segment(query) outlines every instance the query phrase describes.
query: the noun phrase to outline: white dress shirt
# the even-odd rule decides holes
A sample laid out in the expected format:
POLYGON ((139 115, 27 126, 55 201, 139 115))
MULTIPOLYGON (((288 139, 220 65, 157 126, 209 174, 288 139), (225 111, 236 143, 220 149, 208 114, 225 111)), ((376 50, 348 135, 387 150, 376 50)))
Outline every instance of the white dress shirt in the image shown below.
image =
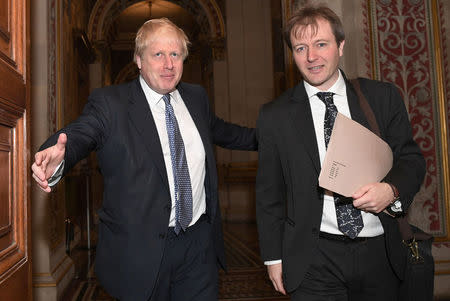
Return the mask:
MULTIPOLYGON (((326 108, 324 103, 315 95, 319 92, 334 92, 333 101, 337 108, 338 112, 351 119, 351 116, 347 98, 345 81, 340 71, 338 79, 330 89, 326 91, 322 91, 304 81, 304 85, 309 98, 312 114, 319 153, 321 166, 322 164, 326 153, 326 149, 324 137, 324 119, 326 108)), ((334 234, 343 235, 341 231, 338 229, 334 199, 331 192, 325 190, 322 219, 320 231, 334 234)), ((378 217, 370 212, 361 212, 364 224, 363 228, 357 237, 371 237, 380 235, 384 233, 384 230, 378 217)))
MULTIPOLYGON (((306 90, 310 103, 317 142, 319 152, 320 162, 322 164, 326 153, 326 149, 324 135, 324 120, 326 108, 324 103, 315 95, 319 92, 334 92, 333 99, 339 113, 351 118, 350 111, 347 98, 345 81, 339 69, 339 75, 338 79, 330 89, 326 91, 322 91, 304 81, 304 86, 306 90)), ((338 229, 334 198, 332 192, 326 190, 324 196, 324 203, 320 231, 340 235, 344 234, 338 229)), ((378 217, 370 212, 361 212, 364 224, 363 228, 357 237, 371 237, 380 235, 384 233, 382 225, 378 217)), ((269 265, 281 263, 281 260, 264 261, 264 265, 269 265)))
MULTIPOLYGON (((200 135, 192 118, 178 90, 176 90, 170 93, 170 102, 173 108, 184 144, 188 168, 191 182, 193 206, 193 217, 189 226, 193 225, 206 211, 206 196, 204 182, 206 174, 205 161, 205 150, 200 135)), ((147 84, 144 79, 140 75, 140 82, 147 100, 154 119, 160 140, 166 168, 172 203, 172 207, 169 222, 170 227, 175 226, 175 191, 172 165, 168 135, 166 127, 165 114, 165 105, 162 95, 152 90, 147 84)))

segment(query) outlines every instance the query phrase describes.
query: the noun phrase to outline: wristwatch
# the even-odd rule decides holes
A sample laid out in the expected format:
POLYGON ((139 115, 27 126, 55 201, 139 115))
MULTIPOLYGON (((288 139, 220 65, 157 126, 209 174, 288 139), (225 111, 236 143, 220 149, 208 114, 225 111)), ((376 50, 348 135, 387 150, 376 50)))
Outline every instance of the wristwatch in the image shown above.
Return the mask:
POLYGON ((394 198, 391 202, 389 206, 386 207, 387 212, 392 215, 398 217, 396 216, 400 216, 404 213, 403 212, 400 200, 399 193, 397 189, 393 184, 386 182, 391 188, 393 192, 394 198))

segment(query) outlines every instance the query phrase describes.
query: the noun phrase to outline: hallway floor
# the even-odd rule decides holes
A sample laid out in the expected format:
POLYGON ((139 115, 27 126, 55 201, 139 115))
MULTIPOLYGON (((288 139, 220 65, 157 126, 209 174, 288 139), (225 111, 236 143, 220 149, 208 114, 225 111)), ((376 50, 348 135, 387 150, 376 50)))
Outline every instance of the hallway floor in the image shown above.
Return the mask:
MULTIPOLYGON (((252 223, 224 223, 223 228, 228 268, 228 272, 220 271, 219 284, 219 301, 275 301, 288 300, 290 299, 275 292, 267 276, 266 269, 259 256, 256 224, 252 223)), ((70 256, 74 259, 76 270, 76 277, 72 282, 62 300, 66 301, 115 301, 103 289, 96 280, 93 269, 94 251, 89 251, 85 249, 75 249, 70 256)), ((450 301, 450 298, 436 298, 435 301, 450 301)))
MULTIPOLYGON (((256 225, 253 223, 224 223, 224 236, 228 268, 228 272, 221 271, 219 279, 219 300, 228 301, 238 301, 242 300, 253 301, 263 300, 270 301, 289 300, 289 299, 275 292, 267 276, 266 269, 259 256, 256 225)), ((89 251, 85 249, 75 249, 71 255, 76 264, 76 277, 72 282, 62 300, 79 301, 111 301, 115 300, 106 293, 96 280, 93 268, 94 251, 89 251)))

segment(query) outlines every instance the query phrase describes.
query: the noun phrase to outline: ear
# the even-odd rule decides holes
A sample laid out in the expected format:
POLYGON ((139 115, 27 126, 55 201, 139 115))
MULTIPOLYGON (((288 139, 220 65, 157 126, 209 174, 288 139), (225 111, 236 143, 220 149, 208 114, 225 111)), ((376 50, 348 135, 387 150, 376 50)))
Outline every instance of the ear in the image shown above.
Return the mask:
POLYGON ((339 56, 342 57, 344 52, 344 48, 345 40, 341 41, 341 42, 339 46, 339 56))
POLYGON ((139 70, 141 70, 141 65, 142 67, 141 60, 141 59, 139 55, 136 55, 135 58, 135 60, 139 70))

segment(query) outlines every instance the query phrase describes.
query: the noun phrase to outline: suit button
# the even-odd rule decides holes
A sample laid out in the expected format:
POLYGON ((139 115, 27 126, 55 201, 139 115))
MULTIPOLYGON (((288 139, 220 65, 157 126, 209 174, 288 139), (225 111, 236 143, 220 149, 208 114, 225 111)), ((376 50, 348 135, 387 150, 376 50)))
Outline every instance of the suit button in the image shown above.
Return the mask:
POLYGON ((167 212, 170 212, 171 210, 171 206, 169 205, 167 205, 164 207, 167 212))
POLYGON ((317 228, 313 228, 312 230, 312 234, 315 235, 319 232, 318 231, 317 228))
POLYGON ((166 238, 165 237, 165 235, 166 234, 163 233, 159 234, 159 238, 162 239, 166 238))

